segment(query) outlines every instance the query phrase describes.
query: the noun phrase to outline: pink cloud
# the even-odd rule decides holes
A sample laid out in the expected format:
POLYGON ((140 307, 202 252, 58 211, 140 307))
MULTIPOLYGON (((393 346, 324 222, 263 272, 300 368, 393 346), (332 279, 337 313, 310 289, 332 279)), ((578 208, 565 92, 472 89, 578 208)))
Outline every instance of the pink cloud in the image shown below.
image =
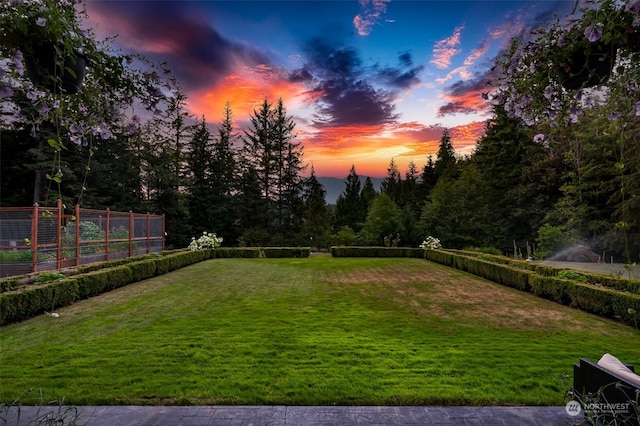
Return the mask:
POLYGON ((447 68, 450 64, 453 56, 460 52, 459 45, 461 36, 462 26, 455 28, 454 33, 450 36, 435 43, 433 50, 433 56, 430 62, 438 68, 443 69, 447 68))
POLYGON ((467 57, 464 62, 464 66, 469 66, 476 62, 475 61, 481 57, 488 51, 489 47, 489 43, 487 39, 485 39, 480 47, 477 48, 472 51, 467 57))
MULTIPOLYGON (((364 36, 369 35, 373 26, 381 20, 382 15, 386 13, 386 4, 392 0, 360 0, 359 2, 364 11, 353 18, 353 23, 359 35, 364 36)), ((393 20, 385 20, 385 22, 396 22, 393 20)))

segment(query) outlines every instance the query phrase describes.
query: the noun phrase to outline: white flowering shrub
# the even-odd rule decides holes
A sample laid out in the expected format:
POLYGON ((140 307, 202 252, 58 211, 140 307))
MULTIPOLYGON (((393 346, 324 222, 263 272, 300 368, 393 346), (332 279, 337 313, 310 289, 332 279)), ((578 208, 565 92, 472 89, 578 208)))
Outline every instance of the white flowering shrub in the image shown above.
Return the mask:
POLYGON ((223 239, 222 237, 217 237, 215 233, 209 233, 205 230, 202 235, 197 239, 193 236, 191 242, 188 247, 188 249, 193 251, 198 250, 213 249, 221 246, 223 239))
POLYGON ((443 247, 442 246, 439 239, 431 236, 428 236, 419 247, 425 250, 439 249, 443 247))

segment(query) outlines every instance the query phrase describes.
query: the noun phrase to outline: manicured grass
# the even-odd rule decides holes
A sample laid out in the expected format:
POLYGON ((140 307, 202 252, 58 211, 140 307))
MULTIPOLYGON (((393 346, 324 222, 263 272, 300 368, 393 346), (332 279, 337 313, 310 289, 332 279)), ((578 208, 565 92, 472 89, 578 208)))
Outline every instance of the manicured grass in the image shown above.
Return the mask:
POLYGON ((564 389, 558 374, 572 374, 572 364, 582 356, 597 360, 604 352, 611 352, 624 361, 640 365, 640 331, 419 259, 343 258, 316 256, 306 259, 215 259, 129 286, 57 311, 61 317, 42 316, 0 329, 0 401, 11 402, 29 388, 36 389, 22 403, 36 403, 40 390, 48 401, 62 399, 69 404, 259 404, 342 405, 348 404, 399 405, 563 405, 564 389))

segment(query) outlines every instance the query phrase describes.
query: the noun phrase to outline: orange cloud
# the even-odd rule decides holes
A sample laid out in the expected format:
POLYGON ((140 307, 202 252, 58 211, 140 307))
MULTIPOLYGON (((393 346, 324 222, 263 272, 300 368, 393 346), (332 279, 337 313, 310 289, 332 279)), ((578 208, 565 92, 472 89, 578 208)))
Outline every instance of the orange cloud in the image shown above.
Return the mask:
POLYGON ((452 128, 450 132, 451 137, 454 148, 458 154, 465 155, 471 154, 475 149, 477 142, 486 132, 486 122, 482 121, 475 121, 452 128))
POLYGON ((450 114, 461 113, 465 114, 472 113, 485 113, 489 111, 491 106, 487 101, 482 98, 482 94, 487 91, 487 87, 482 85, 470 85, 463 90, 445 94, 443 96, 448 102, 439 108, 438 113, 439 116, 450 114))
POLYGON ((438 68, 443 69, 447 68, 451 62, 451 58, 461 50, 456 47, 460 44, 462 26, 454 29, 454 33, 450 36, 435 43, 433 50, 433 57, 430 62, 438 68))
POLYGON ((216 85, 206 90, 189 94, 187 105, 190 111, 198 116, 204 114, 209 121, 216 121, 223 116, 224 104, 228 101, 236 121, 247 119, 262 103, 265 99, 269 102, 274 102, 281 98, 288 110, 292 109, 313 99, 307 92, 305 87, 299 84, 290 82, 285 79, 280 69, 264 65, 251 68, 244 67, 225 77, 216 85))
MULTIPOLYGON (((435 160, 444 128, 440 126, 426 126, 416 122, 397 123, 393 126, 354 126, 336 127, 312 134, 300 134, 298 138, 305 146, 305 160, 313 165, 318 176, 346 177, 351 166, 355 165, 357 173, 364 176, 384 177, 390 161, 393 159, 402 174, 406 173, 408 165, 412 162, 421 170, 427 162, 430 155, 435 160)), ((484 136, 486 122, 478 121, 450 128, 450 135, 453 147, 458 155, 468 155, 472 153, 479 138, 484 136)))

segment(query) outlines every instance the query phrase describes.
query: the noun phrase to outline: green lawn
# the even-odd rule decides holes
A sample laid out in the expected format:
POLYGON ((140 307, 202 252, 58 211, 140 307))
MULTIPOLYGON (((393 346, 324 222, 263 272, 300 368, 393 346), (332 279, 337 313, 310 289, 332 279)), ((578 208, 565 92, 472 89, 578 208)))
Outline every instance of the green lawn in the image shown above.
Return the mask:
POLYGON ((584 356, 596 360, 607 351, 628 362, 640 365, 640 331, 419 259, 347 258, 316 256, 307 259, 219 259, 207 261, 57 310, 61 317, 41 316, 28 321, 0 328, 0 401, 10 402, 31 388, 23 403, 37 403, 41 391, 45 400, 60 400, 73 404, 162 404, 437 405, 562 405, 564 389, 558 375, 572 373, 572 363, 584 356))

